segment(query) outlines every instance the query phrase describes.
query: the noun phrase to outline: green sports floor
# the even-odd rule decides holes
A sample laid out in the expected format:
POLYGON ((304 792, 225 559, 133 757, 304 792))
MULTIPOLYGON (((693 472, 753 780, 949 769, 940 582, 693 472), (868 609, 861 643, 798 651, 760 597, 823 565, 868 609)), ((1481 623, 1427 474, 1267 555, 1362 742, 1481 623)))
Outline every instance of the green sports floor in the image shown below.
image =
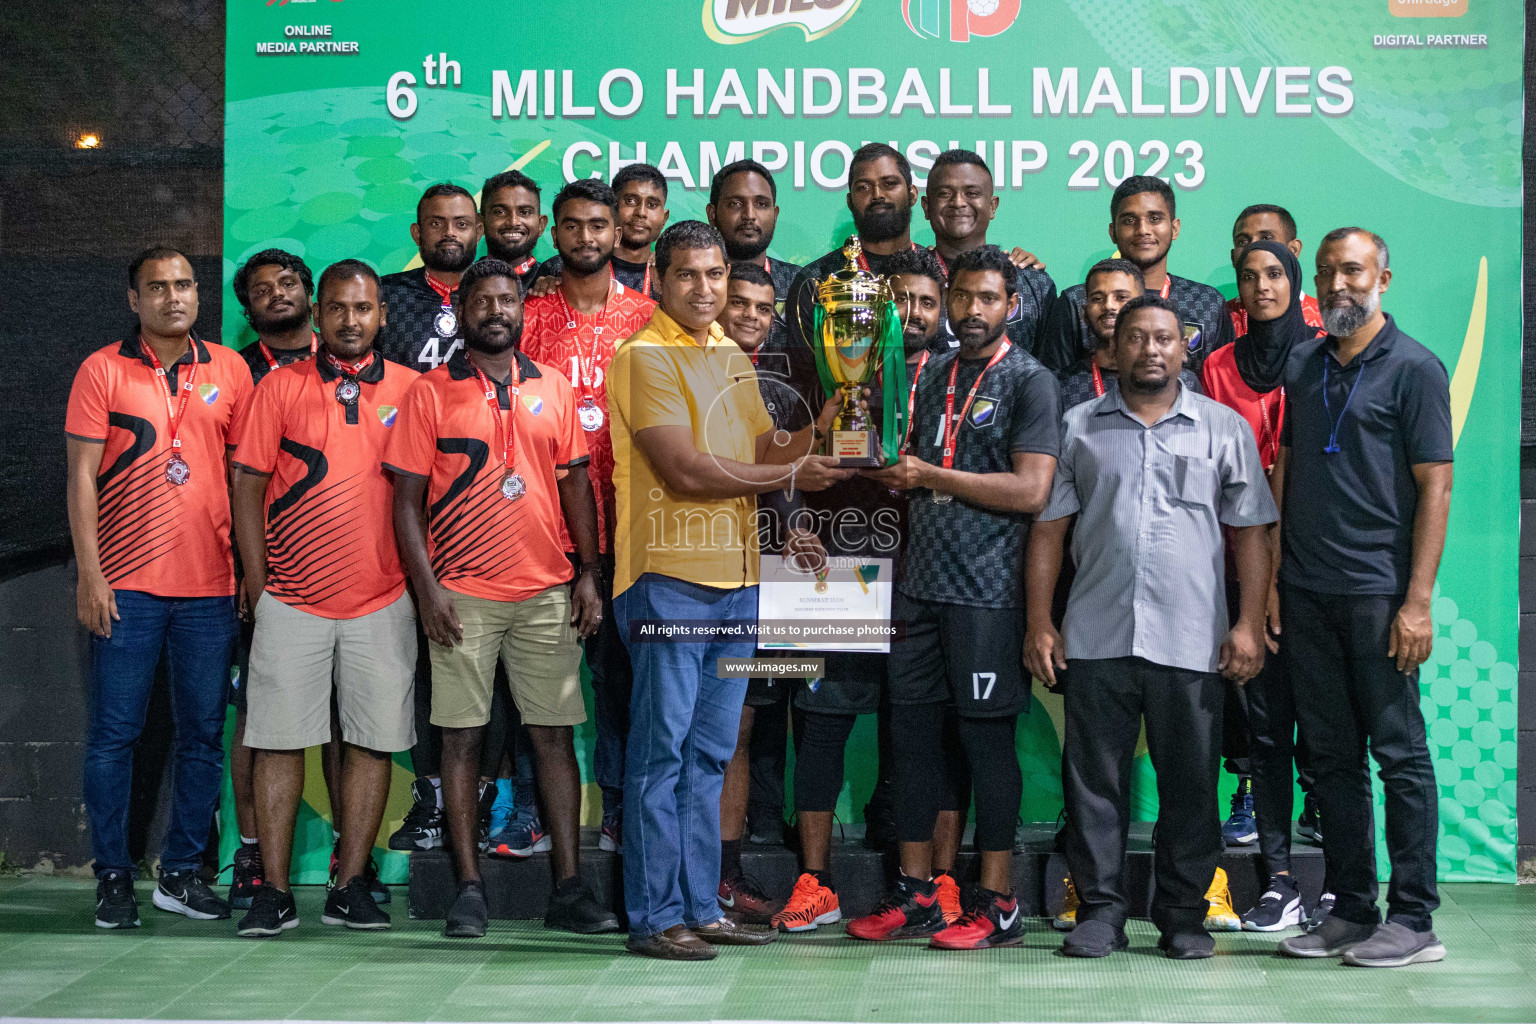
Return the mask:
POLYGON ((1067 960, 1046 921, 1033 921, 1023 948, 943 955, 913 943, 873 946, 847 941, 835 927, 754 950, 726 950, 711 964, 669 964, 626 955, 618 937, 588 939, 546 931, 535 922, 495 922, 484 941, 446 941, 437 922, 404 920, 403 898, 394 905, 395 929, 381 934, 350 933, 318 924, 324 891, 314 886, 299 891, 302 926, 275 940, 241 940, 228 922, 194 922, 152 909, 148 883, 139 883, 143 929, 118 934, 91 927, 92 887, 89 881, 0 877, 0 1017, 350 1021, 1236 1021, 1439 1022, 1536 1020, 1536 887, 1484 884, 1444 884, 1436 926, 1450 953, 1444 962, 1394 970, 1349 969, 1338 962, 1289 961, 1272 956, 1275 938, 1237 932, 1218 936, 1214 960, 1171 963, 1152 950, 1155 934, 1147 922, 1132 923, 1133 949, 1104 961, 1067 960))

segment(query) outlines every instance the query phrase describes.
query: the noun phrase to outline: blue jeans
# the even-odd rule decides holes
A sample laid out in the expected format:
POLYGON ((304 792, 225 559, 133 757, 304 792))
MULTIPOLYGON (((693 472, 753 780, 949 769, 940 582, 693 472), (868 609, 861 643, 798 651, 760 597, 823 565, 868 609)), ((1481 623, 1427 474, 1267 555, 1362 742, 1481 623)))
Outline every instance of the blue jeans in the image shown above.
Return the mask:
POLYGON ((238 630, 234 597, 167 599, 140 592, 118 590, 115 595, 120 621, 113 622, 111 638, 93 637, 93 695, 84 766, 84 798, 91 828, 95 875, 132 869, 127 832, 134 750, 142 732, 161 652, 167 656, 175 737, 173 756, 173 804, 161 856, 162 871, 178 871, 199 868, 222 784, 224 723, 233 649, 238 630))
POLYGON ((721 679, 716 673, 717 658, 751 658, 756 645, 751 637, 685 641, 649 640, 631 635, 643 622, 756 622, 757 587, 721 590, 647 573, 614 600, 616 624, 629 649, 634 672, 624 790, 623 879, 630 934, 643 939, 679 924, 704 926, 721 918, 718 897, 720 858, 719 804, 725 769, 733 753, 747 686, 746 678, 721 679))

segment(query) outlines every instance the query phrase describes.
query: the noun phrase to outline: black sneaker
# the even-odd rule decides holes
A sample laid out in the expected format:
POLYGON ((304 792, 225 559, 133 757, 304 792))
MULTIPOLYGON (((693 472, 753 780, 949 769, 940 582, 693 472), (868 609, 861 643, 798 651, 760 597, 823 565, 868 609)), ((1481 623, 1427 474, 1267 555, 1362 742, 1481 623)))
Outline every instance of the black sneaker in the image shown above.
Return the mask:
POLYGON ((1258 903, 1242 917, 1242 930, 1257 932, 1273 932, 1300 924, 1302 920, 1302 910, 1300 897, 1294 882, 1285 876, 1276 875, 1271 877, 1266 891, 1258 903))
POLYGON ((1329 892, 1325 892, 1320 897, 1318 902, 1306 919, 1302 926, 1304 932, 1310 933, 1318 929, 1322 924, 1328 920, 1335 905, 1335 895, 1329 892))
POLYGON ((237 934, 242 937, 270 937, 279 935, 283 931, 297 927, 300 923, 295 900, 291 892, 283 892, 271 886, 262 886, 256 893, 248 913, 242 918, 237 927, 237 934))
POLYGON ((579 886, 571 892, 564 895, 552 893, 544 921, 545 928, 564 930, 580 934, 595 934, 620 931, 620 925, 616 915, 598 903, 592 893, 584 886, 579 886))
POLYGON ((1004 894, 989 890, 977 885, 969 888, 962 896, 964 911, 959 919, 930 938, 931 948, 956 950, 989 948, 1016 945, 1022 942, 1024 931, 1020 908, 1014 892, 1004 894))
POLYGON ((1302 812, 1297 822, 1297 831, 1304 837, 1319 846, 1323 845, 1323 835, 1320 823, 1316 799, 1310 794, 1305 794, 1302 812))
POLYGON ((448 937, 480 938, 486 934, 488 919, 488 908, 482 881, 475 880, 460 883, 457 896, 447 915, 444 934, 448 937))
POLYGON ((444 825, 442 811, 437 805, 436 789, 429 778, 418 778, 412 782, 413 805, 398 830, 392 834, 388 842, 389 849, 407 851, 432 849, 442 846, 444 825))
POLYGON ((130 929, 139 928, 141 924, 131 876, 127 871, 109 871, 99 879, 96 894, 95 926, 104 929, 130 929))
MULTIPOLYGON (((375 903, 382 905, 392 902, 392 895, 389 889, 379 878, 376 860, 370 856, 366 862, 362 876, 375 903)), ((326 885, 328 893, 339 885, 339 858, 333 849, 330 860, 328 879, 326 885)))
POLYGON ((321 924, 333 926, 343 925, 353 930, 378 930, 389 929, 391 922, 389 915, 378 907, 363 876, 359 875, 350 879, 346 885, 333 888, 327 897, 321 919, 321 924))
POLYGON ((194 869, 176 872, 163 872, 152 897, 153 905, 159 909, 199 920, 222 920, 231 918, 230 905, 214 893, 198 876, 194 869))
POLYGON ((844 929, 851 937, 871 941, 933 936, 946 928, 936 884, 931 881, 924 882, 898 872, 896 883, 871 914, 849 921, 844 929))
POLYGON ((478 793, 477 836, 478 849, 483 853, 488 849, 491 832, 491 821, 498 792, 495 782, 480 781, 478 793))
POLYGON ((258 845, 241 843, 235 852, 228 901, 232 908, 245 909, 252 907, 254 897, 259 889, 265 884, 263 863, 258 845))

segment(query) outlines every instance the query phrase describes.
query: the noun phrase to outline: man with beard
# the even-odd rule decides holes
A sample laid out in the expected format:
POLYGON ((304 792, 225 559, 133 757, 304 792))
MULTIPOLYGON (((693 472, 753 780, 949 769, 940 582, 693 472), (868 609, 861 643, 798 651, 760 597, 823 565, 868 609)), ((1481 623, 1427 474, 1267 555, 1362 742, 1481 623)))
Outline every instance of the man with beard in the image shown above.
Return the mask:
MULTIPOLYGON (((987 232, 999 206, 999 198, 995 195, 993 175, 984 159, 973 151, 951 148, 935 157, 920 204, 935 234, 934 251, 947 275, 947 268, 960 254, 987 244, 987 232)), ((1017 306, 1010 314, 1006 332, 1013 343, 1033 355, 1037 337, 1058 295, 1053 280, 1027 254, 1015 249, 1016 281, 1017 306)))
POLYGON ((411 227, 411 235, 419 250, 422 267, 387 275, 382 280, 382 300, 390 312, 388 322, 380 332, 377 345, 385 358, 423 372, 443 364, 462 347, 462 336, 452 302, 461 274, 473 262, 483 228, 473 196, 461 186, 443 182, 428 187, 417 204, 417 220, 411 227))
POLYGON ((1327 336, 1315 340, 1299 317, 1288 317, 1291 347, 1283 379, 1288 408, 1272 480, 1282 503, 1279 605, 1284 631, 1280 645, 1292 683, 1299 726, 1313 761, 1320 816, 1328 831, 1324 849, 1330 887, 1337 898, 1331 914, 1314 932, 1282 941, 1279 952, 1296 957, 1343 957, 1348 964, 1385 967, 1440 960, 1446 953, 1431 928, 1436 906, 1436 780, 1419 701, 1418 671, 1435 642, 1430 603, 1444 541, 1452 483, 1453 438, 1447 370, 1429 350, 1405 334, 1380 305, 1392 278, 1387 245, 1377 234, 1348 226, 1326 234, 1317 252, 1315 282, 1327 336), (1367 752, 1376 760, 1385 792, 1386 839, 1391 871, 1386 923, 1380 923, 1367 752))
MULTIPOLYGON (((1129 260, 1108 258, 1091 267, 1083 286, 1084 292, 1083 317, 1093 336, 1093 349, 1061 374, 1062 405, 1065 410, 1119 388, 1114 358, 1114 331, 1119 311, 1132 299, 1144 293, 1145 289, 1140 268, 1129 260)), ((1202 391, 1199 379, 1186 368, 1179 373, 1180 384, 1198 394, 1202 391)))
MULTIPOLYGON (((628 654, 617 632, 611 608, 613 576, 613 450, 610 436, 607 375, 615 348, 650 319, 656 303, 616 280, 610 264, 617 229, 618 201, 612 190, 598 179, 579 179, 566 186, 553 200, 554 241, 564 268, 556 290, 530 298, 526 301, 523 352, 535 362, 556 367, 569 376, 578 417, 591 459, 588 470, 596 498, 600 572, 596 581, 604 607, 602 624, 586 642, 587 663, 592 675, 597 734, 593 770, 603 795, 601 848, 616 851, 621 843, 624 753, 632 678, 628 654)), ((574 546, 567 536, 566 549, 574 554, 574 546)))
POLYGON ((172 765, 175 788, 153 901, 157 908, 199 920, 228 919, 230 907, 200 880, 199 872, 222 781, 223 739, 229 671, 237 630, 227 460, 252 391, 249 369, 236 352, 193 334, 199 306, 198 287, 190 261, 178 250, 156 245, 129 264, 127 302, 139 321, 132 334, 87 356, 74 377, 65 418, 68 515, 78 569, 77 615, 91 635, 91 712, 84 759, 84 796, 97 880, 95 925, 107 929, 140 927, 128 833, 135 748, 144 729, 158 663, 167 656, 176 741, 172 765))
MULTIPOLYGON (((236 271, 233 281, 234 294, 258 339, 240 351, 257 385, 270 372, 289 363, 316 357, 319 342, 311 322, 312 272, 301 258, 280 249, 268 249, 254 255, 236 271)), ((243 608, 237 668, 230 689, 230 702, 237 712, 229 755, 231 783, 240 843, 234 855, 229 900, 233 908, 248 909, 265 879, 257 834, 253 774, 255 753, 244 741, 247 712, 248 657, 251 640, 250 608, 243 608)), ((341 823, 341 795, 336 760, 340 754, 339 738, 334 737, 323 745, 322 762, 331 804, 333 829, 338 835, 341 823)))
MULTIPOLYGON (((878 748, 877 791, 890 787, 890 710, 884 694, 889 655, 833 652, 825 656, 825 677, 797 689, 795 806, 802 860, 801 872, 786 906, 772 921, 784 933, 806 932, 841 919, 842 914, 831 866, 832 817, 843 785, 846 744, 859 715, 877 713, 878 748)), ((832 555, 867 560, 891 558, 899 568, 906 528, 907 499, 882 484, 861 476, 806 497, 807 514, 814 516, 824 548, 832 555)), ((919 366, 937 354, 931 350, 939 335, 945 273, 932 250, 918 248, 895 254, 890 263, 890 279, 902 324, 908 379, 920 379, 919 366)), ((969 787, 952 715, 947 716, 939 778, 939 810, 934 833, 933 872, 944 923, 952 923, 961 916, 960 889, 952 874, 960 836, 960 813, 969 787)), ((884 429, 881 382, 872 382, 865 399, 877 429, 884 429)), ((871 797, 872 809, 890 802, 888 793, 882 798, 871 797)), ((865 821, 869 830, 881 823, 865 821)))
POLYGON ((1102 957, 1126 948, 1125 846, 1129 816, 1131 765, 1143 720, 1157 781, 1159 811, 1152 920, 1162 934, 1158 945, 1170 959, 1208 959, 1215 947, 1206 929, 1207 887, 1223 845, 1214 813, 1223 675, 1242 684, 1262 667, 1264 602, 1269 570, 1267 530, 1277 516, 1251 431, 1237 413, 1182 387, 1177 376, 1187 353, 1181 314, 1167 299, 1148 293, 1128 302, 1117 315, 1114 346, 1121 388, 1068 411, 1051 501, 1031 530, 1026 578, 1029 629, 1023 650, 1031 672, 1050 685, 1067 668, 1062 784, 1067 814, 1065 852, 1080 897, 1076 928, 1062 946, 1066 956, 1102 957), (1071 549, 1076 568, 1065 616, 1065 641, 1051 621, 1051 607, 1066 538, 1075 517, 1080 517, 1071 549), (1241 600, 1237 623, 1229 626, 1225 583, 1223 526, 1232 527, 1241 600))
POLYGON ((986 246, 959 255, 951 269, 946 311, 961 346, 928 359, 915 380, 912 423, 907 450, 894 466, 862 474, 908 495, 910 528, 904 571, 893 598, 892 622, 905 624, 904 636, 892 642, 888 680, 901 869, 894 887, 872 914, 849 923, 848 934, 870 941, 927 935, 935 948, 970 949, 1019 943, 1024 927, 1009 877, 1022 782, 1014 741, 1017 714, 1030 706, 1029 678, 1021 672, 1021 562, 1030 516, 1044 506, 1056 463, 1060 426, 1059 391, 1053 376, 1005 336, 1006 319, 1016 303, 1014 265, 998 247, 986 246), (941 799, 933 778, 947 708, 952 702, 973 779, 977 846, 981 854, 980 882, 962 901, 966 913, 946 926, 932 873, 932 837, 941 799))
MULTIPOLYGON (((653 246, 670 217, 667 207, 668 189, 666 179, 656 167, 645 163, 630 163, 614 175, 611 186, 619 205, 611 263, 615 279, 631 290, 653 300, 658 298, 658 284, 655 277, 653 246)), ((563 269, 563 259, 557 255, 543 264, 539 273, 540 280, 532 292, 535 296, 545 294, 556 286, 563 269)))
POLYGON ((772 243, 779 214, 776 183, 770 171, 756 160, 743 159, 726 165, 718 171, 711 182, 709 202, 705 209, 708 222, 719 230, 725 240, 728 258, 733 262, 747 262, 760 265, 772 279, 776 312, 781 316, 790 286, 801 267, 771 256, 766 252, 772 243))
MULTIPOLYGON (((1172 301, 1182 312, 1188 367, 1197 376, 1205 356, 1233 340, 1233 326, 1222 295, 1210 286, 1167 273, 1168 253, 1180 230, 1173 190, 1167 182, 1153 176, 1137 175, 1126 179, 1113 191, 1109 236, 1118 248, 1118 256, 1135 263, 1142 272, 1147 291, 1172 301)), ((1055 304, 1043 330, 1036 353, 1042 363, 1057 373, 1071 366, 1093 348, 1093 334, 1083 314, 1084 286, 1078 285, 1067 289, 1055 304)))
POLYGON ((397 410, 417 373, 378 357, 372 342, 385 319, 376 272, 358 260, 343 260, 322 273, 317 300, 324 347, 315 364, 295 364, 273 373, 256 394, 235 457, 234 517, 245 570, 244 591, 256 623, 250 658, 249 744, 256 749, 255 784, 263 859, 272 869, 237 929, 240 936, 274 936, 299 924, 288 882, 295 818, 304 785, 304 747, 329 740, 338 724, 345 749, 339 783, 349 812, 335 822, 341 828, 335 859, 338 883, 328 895, 321 922, 366 930, 389 928, 390 918, 377 907, 368 865, 389 790, 392 753, 410 748, 414 738, 412 681, 416 662, 416 627, 390 520, 391 486, 379 463, 397 410))
POLYGON ((486 180, 481 190, 481 219, 488 256, 505 262, 511 265, 526 293, 540 273, 541 264, 532 254, 549 221, 540 211, 541 190, 535 181, 518 170, 508 170, 486 180))
POLYGON ((460 886, 444 931, 449 937, 483 937, 489 912, 478 866, 478 764, 498 660, 506 670, 513 698, 531 735, 552 838, 552 893, 544 925, 587 934, 618 929, 617 918, 598 904, 577 876, 580 780, 571 731, 586 718, 580 686, 580 639, 593 634, 601 618, 596 512, 587 470, 587 450, 571 385, 555 368, 539 365, 519 351, 523 322, 521 286, 507 263, 486 258, 465 271, 456 300, 468 350, 412 384, 385 453, 384 465, 394 476, 394 522, 402 556, 413 584, 433 668, 432 723, 442 729, 444 810, 460 886), (562 543, 568 531, 580 556, 575 578, 562 543))

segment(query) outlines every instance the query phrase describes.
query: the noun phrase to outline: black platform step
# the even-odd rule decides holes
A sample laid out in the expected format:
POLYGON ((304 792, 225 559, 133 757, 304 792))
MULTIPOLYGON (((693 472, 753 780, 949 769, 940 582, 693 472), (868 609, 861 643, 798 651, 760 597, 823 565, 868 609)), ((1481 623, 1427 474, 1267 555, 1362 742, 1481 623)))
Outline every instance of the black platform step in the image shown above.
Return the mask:
MULTIPOLYGON (((525 859, 480 858, 491 917, 498 919, 542 919, 551 889, 549 854, 537 854, 525 859)), ((894 861, 861 846, 862 826, 849 826, 832 847, 832 869, 845 919, 873 910, 895 869, 894 861)), ((1053 913, 1061 901, 1067 862, 1055 849, 1053 823, 1026 826, 1025 850, 1013 856, 1013 882, 1026 914, 1036 916, 1053 913)), ((410 855, 408 910, 412 918, 442 919, 457 892, 450 856, 444 849, 410 855)), ((579 871, 598 899, 622 914, 622 864, 618 855, 597 849, 597 829, 583 829, 579 871)), ((743 868, 773 896, 786 899, 799 873, 798 856, 792 848, 747 846, 742 849, 743 868)), ((1256 846, 1226 848, 1219 862, 1229 876, 1233 904, 1240 915, 1260 898, 1268 879, 1256 846)), ((1127 859, 1127 887, 1133 916, 1147 916, 1153 889, 1151 823, 1133 823, 1127 859)), ((1298 835, 1293 838, 1292 868, 1306 905, 1311 906, 1321 892, 1324 869, 1321 849, 1298 835)), ((962 883, 975 875, 977 856, 964 851, 958 859, 957 874, 962 883)))

